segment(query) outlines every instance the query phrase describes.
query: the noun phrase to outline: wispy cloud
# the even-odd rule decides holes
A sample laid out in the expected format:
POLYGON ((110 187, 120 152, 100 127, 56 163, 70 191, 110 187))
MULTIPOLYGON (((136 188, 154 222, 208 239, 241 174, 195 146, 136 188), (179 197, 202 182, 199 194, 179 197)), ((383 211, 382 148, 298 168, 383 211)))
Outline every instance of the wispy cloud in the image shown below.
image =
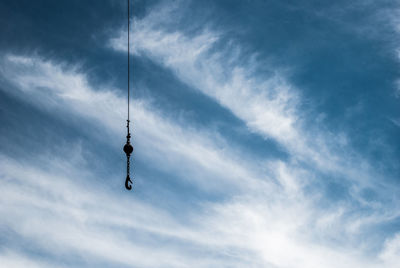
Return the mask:
MULTIPOLYGON (((169 25, 171 16, 164 12, 179 9, 179 6, 166 8, 162 4, 159 9, 155 9, 147 16, 140 20, 134 20, 134 52, 147 57, 161 65, 173 71, 178 78, 192 88, 210 96, 240 119, 244 121, 250 130, 266 138, 273 138, 288 151, 292 160, 302 166, 312 166, 312 173, 316 171, 335 177, 339 176, 342 180, 351 184, 350 192, 359 202, 368 203, 359 193, 366 189, 374 189, 385 198, 387 192, 392 190, 393 185, 387 185, 384 179, 385 175, 380 173, 369 160, 363 157, 350 147, 347 143, 346 133, 334 133, 318 122, 312 125, 306 123, 307 113, 300 109, 300 105, 304 104, 298 89, 292 86, 285 77, 285 71, 279 70, 273 71, 271 75, 257 75, 256 69, 262 64, 269 66, 267 62, 258 62, 254 56, 249 62, 243 62, 240 56, 240 46, 231 44, 220 49, 220 37, 224 35, 206 28, 199 35, 189 36, 175 28, 167 29, 162 25, 169 25)), ((126 50, 124 37, 127 35, 122 31, 121 36, 110 41, 111 46, 119 50, 126 50)))
MULTIPOLYGON (((96 186, 91 183, 98 180, 93 171, 75 164, 86 159, 79 144, 68 144, 64 154, 57 157, 46 152, 57 150, 57 145, 52 144, 37 157, 47 164, 40 165, 35 162, 23 163, 5 154, 0 157, 0 227, 6 230, 0 237, 16 241, 7 251, 1 250, 0 260, 10 266, 94 266, 185 267, 397 267, 399 246, 398 235, 388 234, 384 237, 373 233, 379 226, 399 217, 395 196, 382 197, 390 191, 372 178, 376 173, 373 166, 347 146, 345 136, 305 125, 299 106, 303 101, 300 93, 279 70, 265 77, 258 76, 256 70, 259 63, 254 56, 247 64, 240 61, 240 46, 230 43, 231 51, 217 49, 222 35, 207 28, 193 37, 180 31, 164 29, 161 24, 172 8, 162 8, 135 22, 135 52, 171 70, 184 83, 210 97, 245 123, 250 131, 266 138, 274 139, 288 151, 290 156, 286 161, 246 156, 240 149, 217 132, 200 128, 184 118, 177 120, 165 111, 154 107, 151 99, 136 99, 133 106, 134 130, 136 148, 135 157, 150 165, 153 170, 175 175, 165 180, 178 180, 198 189, 205 195, 211 193, 218 195, 218 200, 200 199, 196 201, 196 208, 184 215, 179 214, 172 204, 157 204, 139 197, 113 193, 105 184, 105 178, 96 186), (333 174, 342 178, 352 196, 328 205, 322 204, 327 198, 320 191, 333 174), (380 197, 372 200, 365 198, 365 189, 371 185, 380 197), (33 257, 23 244, 29 244, 39 253, 33 257), (357 160, 351 164, 345 162, 357 160)), ((90 135, 100 143, 107 143, 117 150, 123 141, 126 100, 116 87, 90 84, 83 69, 37 56, 7 55, 2 59, 1 76, 5 91, 59 118, 70 116, 100 127, 105 134, 100 138, 94 132, 90 135)), ((124 34, 110 41, 115 49, 124 50, 124 34)), ((158 189, 156 195, 166 194, 162 189, 158 189)), ((397 188, 393 187, 389 193, 397 193, 397 188)), ((138 182, 149 178, 137 177, 138 182)), ((182 196, 182 192, 175 191, 176 196, 182 196)), ((178 201, 186 202, 184 195, 178 201)), ((180 8, 177 1, 173 8, 180 8)))
MULTIPOLYGON (((144 102, 135 102, 136 133, 138 141, 147 146, 144 156, 161 168, 172 170, 184 178, 184 174, 201 174, 197 177, 190 175, 190 182, 210 190, 226 193, 226 200, 221 202, 204 202, 201 209, 182 222, 176 221, 172 213, 137 200, 125 199, 98 188, 90 189, 88 185, 70 178, 83 174, 71 165, 67 176, 60 176, 56 170, 43 170, 35 166, 23 165, 5 156, 2 157, 2 204, 2 215, 8 215, 1 223, 29 241, 33 241, 45 254, 60 255, 68 253, 84 263, 90 263, 95 259, 100 263, 130 266, 133 262, 141 267, 157 267, 162 266, 187 267, 194 262, 200 267, 221 266, 226 265, 239 267, 245 264, 256 267, 268 266, 277 267, 299 264, 310 267, 332 267, 341 262, 341 267, 368 266, 363 258, 354 258, 352 254, 360 254, 359 249, 350 250, 349 245, 340 249, 316 242, 311 231, 317 218, 320 235, 337 232, 326 227, 340 225, 344 220, 338 212, 320 211, 314 202, 313 197, 304 195, 301 182, 311 174, 307 170, 279 161, 272 161, 260 167, 230 157, 229 149, 222 147, 225 143, 222 138, 213 141, 207 131, 194 132, 181 127, 146 106, 144 102), (170 243, 168 247, 154 247, 153 243, 161 244, 166 238, 170 243), (200 262, 193 252, 207 254, 207 258, 200 262), (285 260, 283 254, 291 249, 294 257, 285 260), (137 238, 139 234, 154 237, 145 241, 137 238), (167 164, 164 158, 156 155, 170 155, 167 164), (261 175, 264 170, 269 170, 269 176, 261 175), (278 183, 266 182, 273 177, 278 183), (226 184, 238 186, 230 189, 226 184), (215 257, 210 257, 212 251, 215 257)), ((91 88, 84 75, 73 69, 64 69, 54 63, 36 58, 8 56, 6 74, 10 82, 31 98, 23 98, 39 107, 50 106, 63 113, 72 113, 89 121, 95 120, 115 136, 123 135, 119 122, 123 122, 124 99, 116 92, 104 89, 96 91, 91 88)), ((46 164, 58 168, 69 163, 67 159, 54 159, 46 164)), ((85 179, 93 180, 88 172, 85 179)), ((388 258, 387 263, 393 260, 387 253, 388 258)), ((6 256, 20 256, 14 253, 6 256)))
MULTIPOLYGON (((207 188, 212 187, 228 179, 226 172, 229 169, 229 185, 237 187, 239 183, 242 188, 255 182, 255 177, 264 176, 260 173, 252 175, 251 168, 242 168, 243 164, 239 164, 239 159, 235 157, 235 153, 229 151, 228 146, 220 136, 218 145, 212 140, 218 137, 217 133, 211 133, 177 125, 151 107, 149 101, 139 100, 133 104, 133 116, 137 122, 134 126, 135 139, 139 146, 147 150, 138 150, 143 156, 156 161, 158 168, 171 170, 171 167, 176 167, 176 175, 180 174, 184 178, 197 182, 207 188), (189 163, 181 166, 177 163, 189 163), (186 174, 191 174, 188 178, 186 174), (191 164, 193 161, 196 165, 191 164)), ((3 70, 3 74, 22 91, 26 94, 23 98, 44 109, 50 110, 55 109, 65 113, 71 113, 105 126, 104 130, 114 135, 124 136, 123 124, 126 111, 126 100, 116 90, 102 89, 95 91, 89 86, 85 76, 80 74, 75 70, 63 71, 60 66, 35 58, 7 56, 7 70, 3 70)))
MULTIPOLYGON (((321 217, 316 225, 324 229, 329 226, 347 225, 342 231, 351 236, 355 229, 360 232, 362 225, 368 226, 395 219, 399 215, 395 211, 397 198, 387 199, 389 192, 398 191, 397 186, 386 184, 384 177, 374 165, 360 155, 346 143, 346 133, 332 133, 319 123, 314 126, 309 125, 301 118, 308 115, 302 112, 299 107, 302 103, 301 93, 285 79, 285 71, 277 70, 267 77, 257 75, 255 70, 260 63, 255 60, 240 62, 240 47, 230 44, 230 51, 219 49, 222 34, 205 28, 200 34, 192 36, 178 30, 164 27, 171 17, 155 10, 146 17, 134 22, 134 53, 140 56, 144 56, 169 69, 184 83, 214 99, 222 106, 228 109, 240 119, 244 121, 250 130, 266 138, 272 138, 287 149, 292 159, 289 165, 297 167, 293 180, 286 184, 290 189, 292 181, 296 196, 303 192, 298 188, 303 174, 307 182, 327 176, 339 176, 344 184, 350 181, 348 189, 353 201, 342 206, 335 212, 331 212, 324 215, 320 214, 315 218, 311 217, 314 224, 317 217, 321 217), (376 200, 368 201, 363 192, 372 188, 380 197, 376 200), (358 205, 367 209, 368 213, 364 214, 356 212, 358 205), (376 214, 378 206, 386 212, 376 214)), ((111 46, 119 50, 124 50, 124 32, 121 37, 111 40, 111 46)), ((279 178, 282 183, 283 174, 276 174, 275 178, 279 178)), ((337 229, 333 233, 341 233, 337 229)), ((162 5, 159 10, 164 10, 162 5)), ((286 162, 283 166, 287 169, 286 162)))
MULTIPOLYGON (((172 70, 179 79, 191 87, 213 98, 224 107, 228 109, 248 126, 249 130, 267 138, 272 138, 278 142, 297 160, 311 164, 323 172, 339 173, 347 179, 357 181, 357 185, 369 186, 370 179, 359 180, 360 174, 365 178, 379 175, 374 173, 374 168, 351 148, 347 145, 345 133, 334 133, 324 130, 324 126, 317 122, 313 125, 306 125, 303 119, 307 114, 298 107, 303 104, 299 90, 292 86, 285 77, 285 70, 271 70, 271 75, 257 75, 257 68, 262 64, 269 66, 267 62, 258 62, 255 55, 245 62, 240 58, 241 48, 233 43, 226 46, 220 44, 223 33, 216 32, 206 28, 199 35, 189 36, 179 30, 162 28, 164 24, 168 25, 171 17, 164 11, 172 9, 161 5, 160 9, 155 9, 143 19, 134 21, 134 53, 148 57, 163 66, 172 70), (220 45, 225 48, 219 50, 220 45)), ((126 50, 125 32, 121 32, 121 36, 110 41, 111 46, 118 50, 126 50)))

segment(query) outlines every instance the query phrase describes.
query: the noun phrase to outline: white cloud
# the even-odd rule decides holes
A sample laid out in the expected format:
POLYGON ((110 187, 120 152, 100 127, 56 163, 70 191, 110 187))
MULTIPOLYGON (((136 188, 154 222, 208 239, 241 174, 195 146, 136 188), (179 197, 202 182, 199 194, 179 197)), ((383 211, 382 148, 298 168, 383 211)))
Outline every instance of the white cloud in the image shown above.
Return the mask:
MULTIPOLYGON (((198 182, 201 187, 217 190, 221 183, 231 185, 227 187, 245 187, 256 188, 268 182, 261 183, 254 178, 268 178, 260 173, 253 173, 251 168, 244 168, 239 159, 233 151, 229 151, 228 146, 221 137, 219 145, 214 143, 217 133, 209 133, 187 127, 182 127, 171 122, 169 118, 165 117, 160 114, 144 100, 138 100, 133 104, 132 115, 134 123, 133 130, 138 153, 150 161, 156 161, 159 169, 171 171, 171 166, 176 168, 174 174, 180 174, 181 178, 198 182)), ((24 92, 23 98, 48 111, 62 110, 62 112, 80 116, 104 126, 104 131, 115 137, 116 133, 121 137, 113 140, 121 141, 125 131, 126 101, 124 96, 120 96, 118 91, 102 88, 95 91, 89 86, 85 76, 78 73, 76 68, 63 71, 61 67, 40 59, 12 56, 6 56, 7 70, 3 69, 2 73, 12 83, 24 92)), ((117 146, 121 144, 112 144, 117 146)))
MULTIPOLYGON (((302 117, 306 116, 298 107, 302 101, 298 90, 287 81, 283 70, 276 70, 265 76, 256 75, 257 66, 261 64, 268 66, 267 62, 257 62, 253 56, 246 63, 240 60, 240 47, 233 44, 225 45, 220 44, 222 34, 205 28, 199 35, 189 36, 177 30, 165 29, 164 25, 168 25, 173 14, 180 13, 173 9, 179 9, 179 4, 172 7, 161 5, 142 19, 133 21, 133 53, 147 57, 160 64, 172 70, 179 79, 191 87, 211 97, 222 106, 230 110, 233 114, 246 123, 250 131, 257 133, 266 138, 272 138, 285 148, 296 161, 305 163, 324 173, 339 175, 347 180, 353 181, 358 188, 371 187, 370 183, 377 177, 382 176, 376 172, 371 164, 351 148, 347 146, 345 133, 332 133, 326 130, 321 131, 322 124, 305 125, 302 117)), ((126 50, 126 32, 122 31, 120 36, 110 41, 111 47, 118 50, 126 50)))
MULTIPOLYGON (((192 88, 197 90, 212 98, 222 106, 228 109, 235 115, 246 123, 250 131, 257 133, 266 138, 272 138, 288 151, 291 159, 290 166, 307 166, 307 175, 298 176, 290 182, 282 180, 283 176, 276 175, 281 184, 299 189, 297 185, 311 184, 328 176, 338 177, 337 183, 345 184, 349 194, 353 200, 368 209, 378 210, 392 210, 398 202, 398 198, 392 195, 390 201, 387 194, 394 191, 398 192, 399 188, 386 180, 379 168, 359 154, 348 145, 346 133, 333 133, 326 129, 321 122, 314 125, 306 125, 302 119, 306 115, 298 108, 303 101, 297 89, 292 86, 285 78, 285 72, 276 69, 271 75, 261 76, 256 74, 257 66, 263 64, 268 66, 267 62, 258 62, 254 56, 248 63, 240 60, 240 47, 231 43, 219 49, 222 33, 215 32, 209 29, 204 29, 199 35, 189 36, 178 30, 172 29, 165 29, 164 25, 169 25, 172 13, 177 15, 178 4, 172 8, 161 5, 159 9, 155 8, 143 19, 134 21, 133 41, 134 53, 150 58, 155 62, 172 70, 177 77, 192 88), (362 192, 367 189, 373 189, 379 199, 384 199, 385 205, 379 201, 366 199, 362 192)), ((122 31, 119 37, 110 41, 110 45, 115 49, 120 50, 126 49, 126 32, 122 31)))
POLYGON ((400 262, 400 234, 396 234, 391 238, 386 240, 384 249, 380 255, 379 257, 389 266, 387 267, 393 267, 393 268, 398 266, 400 262))
MULTIPOLYGON (((272 200, 268 203, 258 197, 235 198, 226 203, 206 205, 205 209, 192 214, 188 220, 184 222, 175 220, 172 211, 165 211, 149 205, 136 198, 113 193, 92 185, 88 185, 61 175, 57 168, 44 170, 26 163, 19 163, 2 155, 0 163, 0 197, 1 203, 0 214, 8 217, 2 217, 1 224, 6 226, 25 240, 36 246, 42 253, 60 256, 71 256, 84 259, 84 263, 104 262, 118 266, 159 267, 205 267, 217 266, 242 267, 289 267, 298 265, 304 267, 376 267, 353 255, 357 253, 343 246, 336 249, 316 244, 301 232, 310 215, 308 204, 295 201, 289 202, 282 196, 281 200, 272 200), (207 254, 199 260, 198 254, 207 254)), ((18 262, 32 263, 40 266, 42 262, 20 253, 21 258, 18 262)), ((57 167, 67 159, 48 159, 48 166, 57 167)), ((0 259, 9 262, 17 262, 8 254, 1 254, 0 259)), ((73 170, 69 176, 81 176, 81 170, 73 170)))
MULTIPOLYGON (((300 167, 295 160, 288 162, 240 159, 240 153, 215 133, 196 129, 184 128, 167 116, 156 111, 146 101, 135 101, 133 114, 135 125, 134 131, 139 153, 147 160, 156 166, 200 187, 205 191, 213 191, 222 194, 225 201, 213 202, 204 200, 199 204, 201 209, 195 211, 182 220, 175 219, 174 212, 150 205, 134 197, 125 197, 75 179, 83 174, 89 182, 93 180, 89 171, 74 168, 74 161, 85 158, 78 152, 65 154, 76 160, 46 156, 47 165, 54 168, 46 171, 29 163, 19 163, 5 156, 0 160, 0 215, 5 215, 0 222, 29 241, 34 241, 41 250, 56 255, 70 254, 78 256, 89 264, 93 261, 106 262, 118 266, 135 264, 139 267, 199 267, 293 267, 375 267, 384 265, 390 259, 374 260, 366 258, 362 249, 353 244, 360 236, 347 231, 346 226, 352 218, 343 217, 346 207, 324 211, 318 208, 318 196, 305 193, 303 188, 314 175, 310 171, 300 167), (324 239, 339 234, 343 235, 340 247, 329 244, 324 239), (315 239, 314 225, 318 227, 320 242, 315 239)), ((5 60, 8 69, 2 68, 1 73, 20 93, 21 98, 50 112, 59 111, 61 116, 69 114, 100 125, 115 141, 124 135, 125 100, 117 91, 106 88, 95 90, 88 83, 86 77, 75 68, 64 68, 58 64, 35 57, 9 56, 5 60)), ((291 97, 277 95, 268 100, 274 108, 266 113, 282 113, 281 118, 290 118, 291 112, 285 110, 285 104, 291 97)), ((270 131, 270 136, 294 129, 291 122, 277 130, 270 131)), ((222 100, 231 101, 227 89, 217 94, 222 100)), ((241 86, 238 90, 250 103, 257 101, 246 91, 240 92, 241 86)), ((15 257, 2 254, 0 258, 15 261, 15 257)), ((40 263, 24 255, 27 262, 40 263)), ((80 145, 73 145, 71 149, 75 151, 80 145)), ((254 123, 262 130, 263 124, 254 123)), ((372 217, 379 220, 380 214, 372 217)), ((255 109, 263 109, 261 104, 255 109)))
MULTIPOLYGON (((38 260, 34 260, 24 255, 13 251, 7 250, 3 252, 0 252, 0 259, 2 266, 9 268, 31 267, 34 268, 43 268, 54 267, 55 263, 48 263, 38 260)), ((57 263, 57 267, 65 267, 58 264, 57 263)))
MULTIPOLYGON (((40 250, 55 255, 71 254, 90 261, 105 261, 111 263, 129 266, 133 264, 139 267, 158 267, 162 265, 169 267, 189 267, 183 263, 190 263, 190 259, 172 247, 161 247, 157 248, 137 240, 141 233, 152 233, 160 238, 175 236, 179 238, 184 238, 180 233, 186 230, 171 217, 164 212, 144 204, 138 200, 111 194, 100 190, 94 186, 89 187, 79 183, 71 183, 71 179, 59 175, 55 172, 41 170, 35 167, 20 164, 3 156, 1 160, 1 208, 0 212, 3 216, 1 222, 27 241, 34 241, 40 250)), ((49 161, 50 166, 57 166, 57 161, 64 161, 64 159, 49 161)), ((4 260, 11 259, 3 255, 0 259, 4 260)), ((81 176, 77 170, 75 176, 81 176)))

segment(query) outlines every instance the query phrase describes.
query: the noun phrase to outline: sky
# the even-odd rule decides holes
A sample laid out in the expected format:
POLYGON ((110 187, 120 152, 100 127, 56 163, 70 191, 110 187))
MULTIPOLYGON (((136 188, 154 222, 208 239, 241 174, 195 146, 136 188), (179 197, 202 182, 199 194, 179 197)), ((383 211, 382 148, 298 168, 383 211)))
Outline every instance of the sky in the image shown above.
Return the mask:
POLYGON ((125 191, 126 157, 122 150, 126 140, 127 92, 127 2, 120 0, 55 1, 1 0, 0 5, 0 261, 2 267, 224 267, 309 268, 399 267, 400 256, 400 2, 382 0, 326 1, 230 0, 178 1, 132 0, 131 23, 131 127, 134 150, 131 167, 133 191, 125 191))

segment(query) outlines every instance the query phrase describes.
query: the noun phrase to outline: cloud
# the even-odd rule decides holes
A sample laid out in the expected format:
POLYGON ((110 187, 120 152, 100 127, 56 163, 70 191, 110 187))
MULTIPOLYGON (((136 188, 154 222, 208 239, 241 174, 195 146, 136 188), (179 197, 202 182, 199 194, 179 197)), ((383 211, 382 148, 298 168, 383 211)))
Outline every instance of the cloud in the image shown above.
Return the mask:
MULTIPOLYGON (((58 167, 68 161, 62 158, 48 159, 47 165, 52 168, 45 170, 1 156, 1 214, 8 216, 2 219, 2 224, 23 238, 21 243, 34 245, 36 249, 61 259, 65 258, 80 261, 83 265, 95 262, 112 264, 118 266, 159 267, 189 267, 195 263, 197 267, 205 267, 227 265, 234 267, 239 267, 246 264, 255 267, 261 267, 269 264, 273 267, 283 267, 296 264, 313 267, 321 264, 325 267, 334 267, 338 262, 344 267, 352 267, 364 262, 351 257, 342 248, 342 252, 314 245, 300 237, 298 231, 309 216, 304 203, 289 203, 282 200, 260 203, 260 198, 251 198, 232 200, 227 203, 209 205, 206 210, 194 213, 186 223, 178 222, 170 211, 161 210, 147 204, 136 198, 130 198, 112 193, 93 185, 71 180, 82 175, 80 170, 72 170, 68 176, 60 175, 58 167), (207 254, 207 258, 200 262, 197 257, 200 252, 207 254), (292 254, 292 258, 285 258, 288 248, 292 254), (330 263, 335 259, 335 265, 330 263)), ((41 262, 30 258, 24 251, 20 260, 26 259, 39 266, 41 262)), ((5 258, 12 262, 17 262, 12 256, 5 258)), ((89 175, 86 179, 92 180, 89 175)))
MULTIPOLYGON (((196 34, 186 34, 181 30, 169 26, 172 16, 180 8, 178 4, 170 8, 161 4, 142 19, 135 20, 133 24, 134 51, 137 55, 149 58, 160 65, 169 69, 183 82, 193 89, 199 91, 212 98, 222 106, 230 111, 247 125, 249 130, 260 135, 265 138, 272 138, 287 150, 292 160, 291 165, 296 164, 309 170, 316 177, 340 177, 340 183, 348 186, 349 194, 358 202, 368 206, 369 201, 359 194, 366 189, 373 189, 380 198, 386 198, 388 192, 392 191, 393 185, 385 179, 386 174, 382 174, 372 161, 365 158, 347 144, 346 133, 333 133, 320 122, 313 124, 307 124, 305 119, 309 115, 300 108, 304 103, 299 90, 292 86, 285 76, 287 72, 279 69, 260 75, 257 71, 258 66, 263 65, 269 66, 268 62, 259 62, 254 54, 247 62, 242 59, 240 46, 226 40, 223 33, 214 31, 208 28, 201 30, 196 34)), ((126 32, 122 31, 119 37, 110 40, 110 47, 119 50, 126 50, 126 32)), ((391 201, 396 204, 396 199, 391 201)))
MULTIPOLYGON (((56 171, 46 171, 27 165, 22 165, 15 161, 1 156, 1 199, 2 203, 1 214, 8 216, 2 219, 2 223, 23 238, 22 244, 34 244, 36 249, 59 258, 83 259, 83 263, 104 262, 120 266, 155 267, 162 265, 176 267, 188 267, 184 264, 191 261, 172 247, 154 247, 147 241, 152 241, 151 237, 146 241, 141 241, 139 237, 149 233, 160 238, 171 237, 184 238, 179 232, 185 233, 185 229, 166 213, 143 203, 138 200, 133 200, 102 191, 94 186, 85 185, 81 183, 71 182, 70 178, 61 176, 56 171)), ((58 166, 58 162, 66 159, 56 159, 49 162, 49 166, 58 166)), ((4 259, 11 259, 11 263, 17 261, 11 256, 4 259)), ((74 176, 82 176, 76 170, 74 176)))
MULTIPOLYGON (((48 263, 42 261, 36 260, 32 260, 32 259, 17 252, 13 252, 13 251, 8 250, 0 253, 0 259, 2 263, 5 267, 13 268, 26 267, 38 268, 45 267, 45 268, 50 267, 54 267, 54 264, 48 263)), ((59 266, 57 267, 61 267, 63 266, 59 266)))
MULTIPOLYGON (((375 267, 364 259, 361 249, 351 247, 351 241, 357 240, 357 236, 347 232, 342 233, 349 242, 338 248, 315 240, 313 229, 316 222, 320 236, 325 237, 341 233, 348 220, 342 215, 347 209, 321 211, 316 204, 316 195, 306 195, 303 189, 311 172, 293 163, 272 160, 260 166, 236 159, 226 146, 225 141, 215 133, 185 128, 151 108, 149 102, 137 100, 134 105, 136 139, 143 145, 143 155, 157 167, 177 174, 183 180, 186 174, 190 174, 190 182, 207 190, 217 191, 225 196, 223 201, 201 201, 199 209, 182 219, 177 219, 173 212, 135 198, 130 198, 114 194, 105 188, 90 186, 94 175, 87 171, 76 169, 69 159, 59 158, 46 158, 46 166, 53 167, 45 170, 33 164, 19 162, 3 155, 1 161, 1 214, 6 216, 1 223, 17 233, 22 239, 21 243, 31 242, 47 256, 74 259, 84 266, 94 262, 116 266, 161 267, 188 267, 196 263, 196 267, 224 266, 281 267, 300 265, 304 267, 335 267, 338 263, 343 267, 375 267), (83 175, 86 181, 72 179, 83 175), (199 261, 199 254, 205 256, 199 261), (171 157, 165 161, 164 155, 171 157), (286 257, 289 249, 291 257, 286 257)), ((119 121, 123 122, 125 101, 116 90, 104 89, 94 90, 89 84, 85 76, 74 68, 69 69, 37 57, 9 56, 5 58, 8 68, 2 70, 3 77, 8 77, 8 81, 24 93, 21 98, 45 110, 55 109, 62 114, 70 114, 100 124, 115 137, 123 135, 119 121)), ((31 258, 25 251, 16 255, 6 253, 0 257, 10 262, 17 262, 15 255, 40 266, 40 261, 31 258)), ((77 154, 74 159, 85 159, 74 146, 68 146, 77 154)), ((390 256, 381 260, 382 265, 391 261, 390 256)))
MULTIPOLYGON (((149 161, 156 161, 158 169, 171 171, 171 167, 176 167, 175 175, 181 174, 181 178, 198 182, 201 187, 219 189, 221 183, 227 184, 228 179, 230 187, 260 187, 259 177, 266 177, 260 173, 253 174, 252 169, 239 164, 239 159, 234 152, 230 151, 227 143, 215 133, 209 133, 188 127, 184 127, 173 123, 150 106, 150 101, 138 100, 133 103, 134 132, 135 141, 138 145, 138 152, 149 161), (220 140, 218 144, 212 141, 216 138, 220 140)), ((2 70, 3 75, 13 84, 24 93, 23 98, 44 110, 50 111, 59 110, 63 113, 72 114, 104 126, 104 131, 113 137, 117 134, 119 138, 124 136, 124 126, 126 103, 125 96, 121 96, 117 90, 108 88, 95 91, 89 85, 84 75, 79 74, 75 68, 64 71, 61 66, 36 58, 8 55, 5 60, 8 67, 2 70)), ((121 138, 113 139, 119 142, 121 138)), ((121 146, 115 142, 114 146, 121 146)))
MULTIPOLYGON (((190 35, 174 28, 169 28, 165 26, 170 24, 172 10, 179 9, 179 4, 172 8, 161 5, 143 18, 134 20, 133 27, 133 53, 149 58, 155 62, 171 70, 182 82, 212 98, 246 124, 250 131, 258 134, 265 138, 272 138, 285 148, 295 160, 312 166, 323 173, 340 175, 344 179, 352 181, 360 188, 369 187, 374 178, 381 175, 377 173, 371 163, 346 144, 346 133, 333 133, 326 129, 322 124, 317 122, 313 125, 307 124, 304 119, 308 115, 299 108, 304 102, 299 91, 285 78, 287 71, 269 67, 271 73, 260 75, 257 71, 258 66, 263 65, 268 68, 268 62, 258 62, 256 54, 248 56, 249 60, 243 60, 240 47, 225 39, 223 33, 216 32, 208 28, 204 29, 197 34, 190 35)), ((117 50, 126 50, 126 32, 122 31, 119 37, 110 40, 110 46, 117 50)))
MULTIPOLYGON (((193 89, 199 91, 212 98, 244 122, 251 131, 264 137, 274 139, 290 153, 291 158, 289 163, 275 164, 274 168, 278 170, 282 165, 283 173, 278 172, 273 177, 278 179, 281 185, 285 185, 286 194, 292 193, 303 202, 301 196, 304 185, 326 184, 323 180, 330 176, 338 177, 337 183, 343 185, 350 195, 350 199, 325 214, 311 205, 312 215, 303 221, 315 226, 326 240, 332 234, 345 234, 345 238, 338 240, 348 242, 348 251, 363 237, 363 230, 396 219, 397 198, 390 194, 399 190, 397 186, 387 181, 384 174, 370 160, 365 158, 348 145, 345 133, 332 133, 320 123, 309 125, 302 119, 308 115, 299 108, 304 104, 299 90, 292 86, 285 77, 285 71, 277 70, 261 77, 257 72, 257 66, 263 64, 268 66, 268 62, 258 62, 255 55, 248 61, 243 61, 239 46, 226 41, 222 33, 205 28, 197 34, 188 34, 173 27, 168 27, 171 16, 165 14, 164 6, 160 5, 159 10, 155 9, 146 17, 134 21, 134 54, 145 57, 170 70, 183 82, 193 89), (364 193, 372 190, 378 197, 371 200, 364 193), (294 168, 294 176, 285 176, 289 166, 294 168)), ((110 46, 118 50, 124 50, 126 32, 122 31, 120 37, 110 40, 110 46)), ((350 260, 336 256, 332 259, 342 259, 343 263, 350 263, 350 260)), ((303 212, 311 208, 307 207, 296 210, 303 212)), ((285 202, 285 208, 293 206, 285 202)), ((361 261, 358 266, 368 265, 361 261)), ((380 243, 377 239, 370 243, 380 243)), ((317 264, 307 263, 311 267, 317 264)), ((329 267, 329 263, 322 266, 329 267)), ((259 203, 255 201, 252 206, 259 203)))
POLYGON ((384 248, 382 252, 379 256, 384 262, 388 264, 388 267, 395 267, 399 264, 400 260, 400 234, 396 234, 394 237, 386 240, 384 248))
MULTIPOLYGON (((309 190, 317 184, 325 184, 325 173, 334 172, 375 187, 368 162, 344 163, 353 159, 342 135, 321 131, 303 124, 300 107, 302 97, 279 70, 265 77, 256 76, 257 61, 255 57, 246 64, 240 63, 240 48, 231 43, 232 52, 217 50, 221 35, 207 28, 191 38, 182 32, 164 30, 159 24, 169 13, 163 8, 161 13, 151 13, 141 21, 135 21, 135 53, 148 58, 169 69, 184 83, 212 98, 244 122, 250 131, 275 140, 285 147, 291 156, 287 161, 243 157, 243 153, 216 132, 197 128, 185 120, 178 120, 152 106, 151 99, 136 99, 133 106, 134 130, 137 156, 157 170, 174 176, 165 180, 178 180, 202 190, 202 194, 214 193, 219 196, 219 200, 200 199, 192 211, 184 215, 165 204, 160 204, 113 192, 104 185, 106 178, 97 186, 91 183, 97 179, 91 170, 76 167, 74 163, 86 158, 76 144, 69 145, 71 152, 57 158, 46 154, 42 157, 49 169, 32 162, 22 163, 5 155, 1 156, 0 169, 1 216, 0 223, 19 235, 19 244, 31 243, 45 256, 62 262, 72 259, 83 266, 114 266, 161 267, 311 267, 390 267, 395 263, 397 236, 385 235, 386 243, 381 251, 379 244, 381 240, 369 232, 368 226, 379 228, 379 224, 395 219, 398 215, 393 199, 387 200, 366 201, 362 194, 363 187, 349 186, 353 199, 325 206, 319 203, 326 200, 324 193, 309 190), (376 244, 378 257, 368 257, 372 244, 376 244)), ((17 55, 5 55, 0 74, 10 86, 2 89, 57 117, 71 116, 101 127, 105 134, 100 142, 109 143, 118 149, 123 141, 126 100, 116 87, 89 84, 83 69, 40 58, 17 55)), ((12 263, 18 259, 40 266, 41 261, 31 257, 26 250, 15 249, 12 254, 2 251, 1 259, 12 263)), ((124 49, 123 35, 111 41, 113 47, 120 50, 124 49)), ((382 196, 389 191, 384 187, 376 189, 382 196)), ((161 189, 155 195, 166 194, 161 189)), ((179 196, 184 194, 176 190, 174 194, 179 196)))

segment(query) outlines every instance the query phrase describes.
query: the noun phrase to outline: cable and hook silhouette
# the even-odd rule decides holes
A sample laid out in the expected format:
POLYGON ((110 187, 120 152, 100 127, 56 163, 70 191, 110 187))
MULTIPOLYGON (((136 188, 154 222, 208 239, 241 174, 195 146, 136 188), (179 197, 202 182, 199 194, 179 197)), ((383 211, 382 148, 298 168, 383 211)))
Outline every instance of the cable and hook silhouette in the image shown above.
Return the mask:
POLYGON ((130 71, 130 0, 127 0, 128 10, 128 56, 127 54, 128 62, 128 109, 127 130, 127 137, 126 135, 127 140, 125 146, 124 144, 123 151, 125 152, 127 159, 127 174, 125 182, 125 187, 128 191, 132 189, 132 185, 133 183, 130 177, 130 157, 133 151, 133 147, 130 142, 131 136, 129 124, 130 124, 130 71))

